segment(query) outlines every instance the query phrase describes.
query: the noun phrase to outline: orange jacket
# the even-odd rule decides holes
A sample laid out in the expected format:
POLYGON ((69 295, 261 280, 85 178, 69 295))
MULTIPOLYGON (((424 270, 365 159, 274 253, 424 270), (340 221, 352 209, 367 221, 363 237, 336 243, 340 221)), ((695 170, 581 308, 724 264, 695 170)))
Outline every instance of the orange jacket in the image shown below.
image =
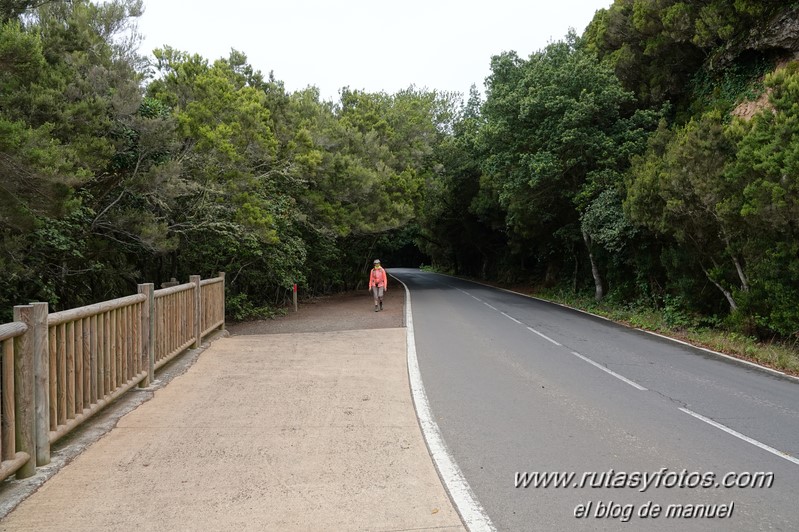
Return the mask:
POLYGON ((374 286, 382 287, 387 288, 387 276, 385 270, 382 268, 373 268, 370 273, 369 288, 370 289, 374 286))

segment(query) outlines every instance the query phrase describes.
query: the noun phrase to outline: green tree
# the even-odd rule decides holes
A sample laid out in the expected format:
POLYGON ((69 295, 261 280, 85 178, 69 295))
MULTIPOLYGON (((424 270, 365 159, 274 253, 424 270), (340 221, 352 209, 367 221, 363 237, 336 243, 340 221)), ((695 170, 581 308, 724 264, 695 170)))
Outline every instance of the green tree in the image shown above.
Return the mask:
POLYGON ((635 159, 628 184, 627 208, 633 220, 650 228, 673 237, 679 242, 690 246, 707 278, 724 296, 733 312, 738 308, 734 292, 730 285, 730 278, 737 277, 742 291, 749 290, 749 282, 745 272, 742 252, 746 237, 741 231, 740 206, 742 183, 737 180, 729 180, 725 174, 726 165, 734 155, 734 147, 726 137, 719 113, 714 112, 692 121, 676 132, 671 132, 662 124, 646 156, 635 159))
POLYGON ((728 167, 727 180, 740 184, 742 191, 740 204, 735 204, 743 227, 748 236, 747 252, 752 291, 745 300, 748 313, 753 316, 758 325, 786 336, 795 334, 799 329, 799 202, 799 151, 796 140, 799 136, 799 65, 792 63, 768 76, 765 82, 770 91, 770 107, 762 110, 749 121, 738 119, 729 128, 729 136, 735 147, 735 157, 728 167))
POLYGON ((177 141, 167 164, 155 175, 162 180, 149 208, 163 221, 165 230, 178 242, 161 263, 168 262, 172 275, 220 269, 233 272, 230 284, 233 293, 249 293, 258 302, 263 303, 272 286, 287 286, 302 278, 301 271, 305 256, 305 246, 296 230, 296 201, 292 195, 299 188, 278 158, 278 144, 266 94, 267 85, 262 76, 247 65, 245 56, 234 50, 229 57, 210 64, 200 57, 168 48, 154 51, 159 77, 148 85, 149 98, 173 109, 177 141))
POLYGON ((419 205, 417 216, 421 229, 417 237, 420 248, 426 252, 437 266, 460 273, 485 277, 495 258, 506 245, 502 236, 494 232, 478 215, 479 206, 473 206, 480 190, 481 160, 478 138, 483 122, 481 115, 482 101, 476 87, 472 86, 468 100, 461 105, 461 109, 452 127, 452 134, 446 136, 437 144, 435 159, 439 164, 425 183, 422 200, 419 205))
POLYGON ((602 299, 605 289, 600 267, 595 257, 594 234, 588 231, 592 226, 581 226, 581 219, 603 190, 619 186, 630 156, 643 150, 646 144, 647 130, 652 127, 655 114, 636 110, 634 96, 623 89, 611 70, 597 61, 593 55, 579 48, 577 38, 572 34, 564 41, 552 44, 526 61, 511 53, 493 58, 484 113, 486 121, 481 138, 486 154, 483 164, 485 192, 489 197, 494 196, 505 213, 509 238, 519 249, 537 246, 544 262, 550 261, 545 256, 558 248, 574 249, 575 241, 582 240, 591 265, 597 299, 602 299))
POLYGON ((597 53, 601 59, 610 61, 625 88, 632 90, 643 103, 657 105, 670 100, 678 110, 688 106, 692 97, 692 80, 703 67, 715 72, 720 78, 724 78, 724 70, 741 57, 753 53, 765 57, 779 51, 777 46, 768 43, 769 26, 778 14, 791 12, 795 7, 777 0, 615 0, 609 8, 598 11, 586 30, 585 37, 588 48, 597 53))
POLYGON ((119 124, 137 112, 140 100, 134 48, 136 37, 134 20, 141 13, 141 2, 122 1, 96 5, 82 1, 27 4, 17 14, 25 13, 24 21, 9 19, 0 30, 0 55, 5 67, 0 75, 0 129, 4 131, 1 149, 2 188, 9 196, 4 206, 2 225, 4 244, 1 261, 10 270, 10 286, 2 291, 10 303, 33 298, 48 300, 55 305, 71 305, 108 296, 131 279, 125 259, 111 249, 91 224, 94 216, 106 206, 101 184, 113 179, 112 163, 119 124))

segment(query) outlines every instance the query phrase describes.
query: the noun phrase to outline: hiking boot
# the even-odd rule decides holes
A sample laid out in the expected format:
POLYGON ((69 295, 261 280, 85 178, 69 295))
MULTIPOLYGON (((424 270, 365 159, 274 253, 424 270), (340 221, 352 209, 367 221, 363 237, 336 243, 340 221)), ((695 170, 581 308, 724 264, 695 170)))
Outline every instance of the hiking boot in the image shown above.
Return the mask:
POLYGON ((375 312, 378 312, 379 308, 378 309, 378 305, 375 305, 375 312))
POLYGON ((379 303, 379 310, 383 310, 383 303, 381 300, 379 303))

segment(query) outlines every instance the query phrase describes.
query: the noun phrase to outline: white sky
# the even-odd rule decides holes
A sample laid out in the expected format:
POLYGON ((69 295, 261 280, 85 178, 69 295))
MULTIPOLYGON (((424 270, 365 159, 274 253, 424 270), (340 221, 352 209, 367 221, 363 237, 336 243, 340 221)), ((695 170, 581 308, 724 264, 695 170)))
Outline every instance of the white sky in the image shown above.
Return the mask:
POLYGON ((145 13, 139 20, 139 30, 145 36, 140 52, 147 55, 155 48, 165 45, 191 53, 197 53, 210 60, 228 56, 231 48, 244 52, 252 66, 266 75, 272 70, 291 92, 313 85, 319 88, 323 99, 337 100, 339 89, 346 86, 371 92, 385 91, 392 93, 410 86, 466 93, 472 83, 482 90, 490 70, 490 57, 513 49, 523 58, 564 36, 570 27, 581 34, 597 9, 609 6, 613 0, 496 0, 480 2, 469 0, 407 0, 388 3, 377 0, 351 0, 344 2, 313 0, 216 1, 200 0, 145 0, 145 13))

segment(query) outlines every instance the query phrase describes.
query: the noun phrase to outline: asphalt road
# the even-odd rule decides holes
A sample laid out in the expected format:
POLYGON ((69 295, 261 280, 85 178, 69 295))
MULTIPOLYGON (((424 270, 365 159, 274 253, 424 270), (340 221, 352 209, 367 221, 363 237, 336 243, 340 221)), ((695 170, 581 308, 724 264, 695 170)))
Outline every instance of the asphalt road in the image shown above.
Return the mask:
POLYGON ((495 528, 502 530, 799 530, 799 382, 562 307, 455 278, 407 269, 390 269, 390 273, 405 282, 410 291, 418 362, 432 413, 448 449, 495 528), (567 487, 516 487, 517 473, 575 472, 567 487), (723 479, 747 485, 758 472, 771 487, 722 487, 723 479), (716 511, 722 517, 686 517, 692 513, 716 511), (660 506, 661 515, 647 516, 647 509, 660 506), (575 517, 582 504, 587 517, 575 517))

